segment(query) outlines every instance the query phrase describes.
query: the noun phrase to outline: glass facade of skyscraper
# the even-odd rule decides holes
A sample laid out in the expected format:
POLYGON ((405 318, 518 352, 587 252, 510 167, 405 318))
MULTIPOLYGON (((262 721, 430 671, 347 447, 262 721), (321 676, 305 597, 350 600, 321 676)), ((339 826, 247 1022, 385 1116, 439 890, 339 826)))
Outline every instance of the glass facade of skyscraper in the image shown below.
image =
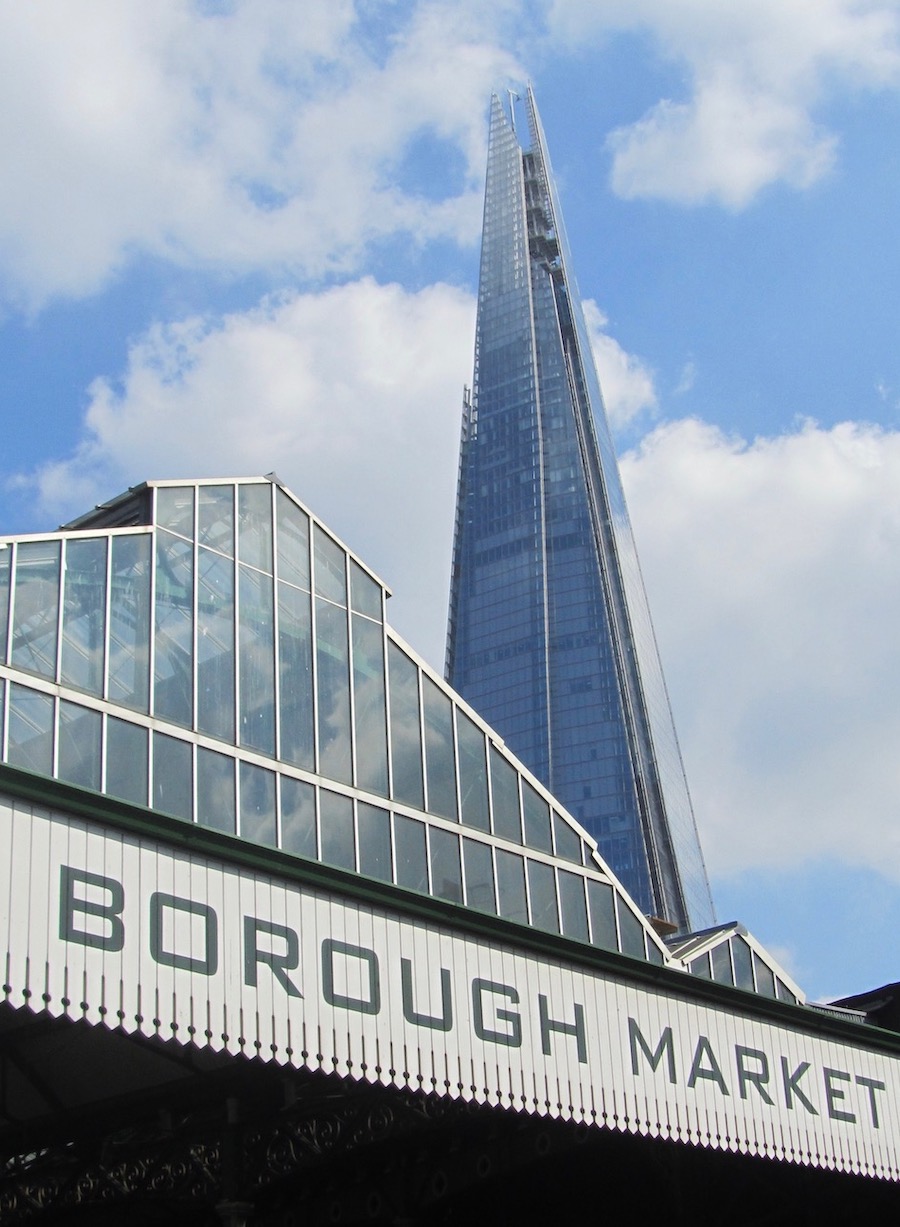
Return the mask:
POLYGON ((446 675, 452 686, 502 734, 512 749, 598 841, 599 849, 643 909, 688 930, 713 923, 713 908, 612 444, 533 97, 526 99, 531 144, 525 151, 498 98, 493 99, 486 189, 473 390, 464 407, 446 675))

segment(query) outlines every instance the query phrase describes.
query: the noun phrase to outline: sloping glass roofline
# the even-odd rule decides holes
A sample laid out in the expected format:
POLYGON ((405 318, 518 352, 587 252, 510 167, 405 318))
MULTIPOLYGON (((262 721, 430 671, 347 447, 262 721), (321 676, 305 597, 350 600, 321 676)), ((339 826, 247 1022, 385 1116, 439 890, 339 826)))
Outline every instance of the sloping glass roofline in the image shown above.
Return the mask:
POLYGON ((260 844, 657 964, 681 967, 597 852, 595 842, 508 750, 501 739, 384 621, 387 586, 277 479, 257 478, 148 481, 51 533, 0 538, 0 757, 2 761, 260 844))

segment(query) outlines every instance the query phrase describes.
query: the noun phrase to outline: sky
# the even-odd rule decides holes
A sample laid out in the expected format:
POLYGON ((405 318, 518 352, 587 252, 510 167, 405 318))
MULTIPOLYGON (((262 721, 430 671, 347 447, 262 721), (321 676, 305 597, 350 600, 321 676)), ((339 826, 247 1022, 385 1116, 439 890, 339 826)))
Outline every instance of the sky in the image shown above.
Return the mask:
POLYGON ((900 605, 900 1, 880 0, 355 0, 41 0, 0 6, 0 421, 0 533, 49 530, 144 478, 275 473, 393 588, 390 622, 439 672, 442 667, 462 388, 470 381, 489 94, 533 82, 608 405, 719 919, 741 919, 814 998, 836 997, 900 979, 900 651, 896 611, 900 605))

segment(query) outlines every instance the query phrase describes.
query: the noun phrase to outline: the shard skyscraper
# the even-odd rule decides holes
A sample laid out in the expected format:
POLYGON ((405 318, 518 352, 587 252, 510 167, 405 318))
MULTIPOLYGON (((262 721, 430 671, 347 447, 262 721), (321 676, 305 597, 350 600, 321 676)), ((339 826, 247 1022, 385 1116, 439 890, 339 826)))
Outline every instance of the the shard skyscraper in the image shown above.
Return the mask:
POLYGON ((524 149, 498 97, 493 98, 486 185, 473 386, 464 406, 447 655, 447 678, 598 841, 601 853, 645 911, 689 931, 714 923, 712 902, 612 442, 534 98, 529 88, 526 100, 530 146, 524 149))

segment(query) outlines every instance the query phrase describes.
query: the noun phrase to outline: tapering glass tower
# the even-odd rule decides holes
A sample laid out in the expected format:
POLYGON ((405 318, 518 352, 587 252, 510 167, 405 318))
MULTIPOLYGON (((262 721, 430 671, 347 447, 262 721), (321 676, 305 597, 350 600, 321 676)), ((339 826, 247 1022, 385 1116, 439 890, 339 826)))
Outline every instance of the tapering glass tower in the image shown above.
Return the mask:
POLYGON ((531 146, 524 150, 497 96, 492 102, 480 276, 473 388, 464 405, 447 657, 447 678, 598 841, 600 852, 644 910, 688 930, 714 922, 711 898, 610 433, 533 95, 525 98, 531 146))

